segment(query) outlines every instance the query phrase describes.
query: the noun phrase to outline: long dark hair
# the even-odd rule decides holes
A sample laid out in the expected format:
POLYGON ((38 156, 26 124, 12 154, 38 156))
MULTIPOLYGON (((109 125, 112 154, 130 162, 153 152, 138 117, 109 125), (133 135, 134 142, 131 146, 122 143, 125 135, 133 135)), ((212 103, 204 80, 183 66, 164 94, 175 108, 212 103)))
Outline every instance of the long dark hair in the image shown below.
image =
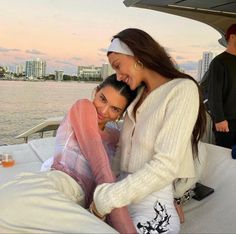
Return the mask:
POLYGON ((184 78, 192 80, 198 88, 199 94, 199 103, 200 103, 198 115, 193 131, 192 136, 192 147, 194 158, 198 153, 198 143, 205 131, 206 125, 206 115, 202 96, 201 91, 197 82, 189 75, 178 70, 175 64, 172 59, 167 53, 163 47, 148 34, 140 29, 132 28, 128 28, 116 34, 113 38, 118 38, 128 46, 134 54, 137 59, 142 62, 145 67, 151 70, 155 71, 165 77, 171 79, 180 78, 184 78))
POLYGON ((135 90, 131 90, 129 86, 124 82, 122 81, 118 81, 116 77, 116 74, 111 74, 113 75, 108 76, 104 81, 97 86, 97 91, 101 90, 103 88, 108 86, 112 87, 119 92, 122 96, 126 98, 127 102, 127 103, 126 107, 134 100, 137 94, 137 89, 135 90))

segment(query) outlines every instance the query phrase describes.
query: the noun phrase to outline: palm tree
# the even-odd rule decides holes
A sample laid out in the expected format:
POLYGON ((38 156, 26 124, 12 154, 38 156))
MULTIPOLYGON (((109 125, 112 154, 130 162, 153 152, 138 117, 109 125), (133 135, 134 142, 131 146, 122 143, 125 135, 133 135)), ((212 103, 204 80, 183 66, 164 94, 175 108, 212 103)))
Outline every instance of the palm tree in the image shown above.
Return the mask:
POLYGON ((0 66, 0 77, 3 77, 5 73, 5 69, 4 68, 0 66))

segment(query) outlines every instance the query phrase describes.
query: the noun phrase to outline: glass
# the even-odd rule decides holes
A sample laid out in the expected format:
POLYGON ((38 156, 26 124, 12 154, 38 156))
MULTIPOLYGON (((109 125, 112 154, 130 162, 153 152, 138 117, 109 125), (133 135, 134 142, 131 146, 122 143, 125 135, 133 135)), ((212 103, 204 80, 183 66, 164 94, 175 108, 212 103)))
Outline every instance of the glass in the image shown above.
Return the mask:
POLYGON ((2 166, 5 167, 11 167, 15 164, 15 160, 13 159, 12 155, 8 154, 4 154, 0 155, 2 156, 2 166))

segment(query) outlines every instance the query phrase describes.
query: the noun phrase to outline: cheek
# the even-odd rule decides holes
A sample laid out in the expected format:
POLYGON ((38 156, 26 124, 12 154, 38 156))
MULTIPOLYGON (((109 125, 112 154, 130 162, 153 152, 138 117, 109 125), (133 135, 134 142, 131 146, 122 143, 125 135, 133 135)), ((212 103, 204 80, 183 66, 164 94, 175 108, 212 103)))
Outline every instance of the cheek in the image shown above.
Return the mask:
POLYGON ((93 102, 94 105, 96 110, 98 110, 99 109, 101 105, 99 101, 95 99, 93 102))
POLYGON ((119 115, 119 114, 111 112, 109 114, 109 119, 112 121, 114 121, 118 119, 119 115))

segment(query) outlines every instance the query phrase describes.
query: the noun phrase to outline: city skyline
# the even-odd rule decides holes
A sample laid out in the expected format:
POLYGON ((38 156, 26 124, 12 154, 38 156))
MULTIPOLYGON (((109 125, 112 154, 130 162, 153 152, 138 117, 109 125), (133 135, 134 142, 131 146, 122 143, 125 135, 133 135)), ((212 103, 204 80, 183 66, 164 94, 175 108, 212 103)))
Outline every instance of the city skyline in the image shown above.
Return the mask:
POLYGON ((125 28, 130 27, 134 27, 142 29, 149 33, 162 45, 166 48, 168 52, 176 61, 181 68, 191 75, 196 77, 198 60, 201 58, 203 51, 212 51, 215 55, 221 52, 225 49, 217 43, 220 35, 217 31, 207 25, 191 20, 176 16, 145 9, 131 8, 125 7, 122 1, 118 0, 114 1, 106 0, 44 0, 40 1, 24 0, 20 1, 14 0, 9 0, 1 3, 0 21, 5 23, 1 25, 0 48, 0 57, 1 65, 14 67, 25 62, 23 61, 39 58, 47 61, 48 67, 48 73, 58 70, 63 70, 68 74, 76 74, 77 65, 91 65, 100 66, 104 63, 108 62, 106 56, 106 50, 113 35, 125 28))

